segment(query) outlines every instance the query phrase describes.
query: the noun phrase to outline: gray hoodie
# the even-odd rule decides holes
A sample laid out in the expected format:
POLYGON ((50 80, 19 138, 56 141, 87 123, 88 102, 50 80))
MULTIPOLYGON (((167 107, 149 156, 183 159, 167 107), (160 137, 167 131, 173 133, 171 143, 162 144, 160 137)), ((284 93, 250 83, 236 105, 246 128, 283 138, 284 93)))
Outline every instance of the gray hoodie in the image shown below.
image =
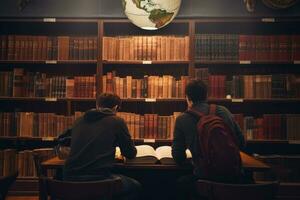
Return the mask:
POLYGON ((71 134, 71 149, 70 154, 65 163, 64 170, 64 180, 80 180, 84 181, 102 179, 108 177, 110 174, 110 169, 115 161, 115 147, 119 145, 122 155, 128 158, 134 158, 136 155, 136 149, 130 135, 126 124, 123 119, 117 117, 111 109, 105 108, 99 110, 93 109, 88 111, 74 123, 74 125, 63 134, 60 138, 71 134))

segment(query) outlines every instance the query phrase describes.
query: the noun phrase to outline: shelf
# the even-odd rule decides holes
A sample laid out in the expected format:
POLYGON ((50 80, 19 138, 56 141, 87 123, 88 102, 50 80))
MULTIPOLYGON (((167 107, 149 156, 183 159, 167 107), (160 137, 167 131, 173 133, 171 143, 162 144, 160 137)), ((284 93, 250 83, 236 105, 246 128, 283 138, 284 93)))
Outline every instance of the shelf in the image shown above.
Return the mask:
POLYGON ((75 18, 57 18, 53 17, 47 18, 26 18, 22 17, 24 18, 2 18, 1 17, 0 22, 69 22, 73 23, 80 22, 98 22, 99 20, 100 19, 86 18, 81 18, 83 19, 75 18), (49 20, 50 19, 52 20, 49 20))
POLYGON ((147 102, 151 103, 152 102, 175 102, 173 101, 180 102, 184 102, 187 100, 184 98, 125 98, 127 99, 122 99, 123 102, 147 102))
POLYGON ((137 144, 154 144, 152 143, 158 144, 171 145, 172 143, 172 139, 134 139, 134 142, 137 144))
POLYGON ((257 16, 250 16, 252 17, 244 16, 239 16, 238 18, 234 17, 221 17, 223 18, 217 17, 202 17, 194 20, 195 23, 212 23, 216 22, 220 23, 229 22, 238 22, 242 23, 253 22, 257 23, 268 22, 273 22, 274 19, 274 22, 299 22, 300 20, 300 18, 295 16, 296 17, 287 17, 283 16, 277 17, 271 17, 261 16, 255 15, 257 16))
POLYGON ((54 64, 52 65, 59 64, 97 64, 97 60, 58 60, 60 61, 56 60, 0 60, 0 63, 3 64, 16 64, 20 63, 29 64, 54 64))
POLYGON ((289 144, 289 141, 287 140, 275 140, 269 139, 271 140, 247 140, 246 143, 249 144, 289 144))
POLYGON ((56 138, 54 137, 18 137, 4 136, 0 136, 0 140, 11 140, 26 141, 56 141, 56 138))
POLYGON ((223 102, 240 103, 266 103, 275 102, 282 103, 280 102, 286 103, 299 102, 300 100, 300 98, 274 98, 256 99, 250 99, 236 98, 228 99, 210 98, 209 97, 208 102, 223 102))
MULTIPOLYGON (((241 98, 237 99, 215 98, 208 98, 208 102, 211 103, 227 103, 225 102, 232 103, 260 103, 281 102, 285 103, 300 102, 300 98, 277 98, 257 99, 245 99, 241 98)), ((127 99, 122 99, 123 102, 175 102, 186 102, 186 99, 184 98, 125 98, 127 99)))
POLYGON ((290 145, 294 144, 296 145, 300 144, 300 140, 275 140, 269 139, 271 140, 247 140, 246 143, 249 144, 275 144, 273 145, 280 144, 292 144, 290 145))
POLYGON ((295 65, 300 64, 300 61, 278 61, 274 62, 270 61, 253 61, 247 60, 243 61, 231 60, 207 60, 203 61, 197 60, 196 59, 195 64, 238 64, 242 65, 253 64, 268 64, 272 65, 283 64, 288 64, 295 65))
POLYGON ((9 100, 14 101, 42 101, 49 102, 66 101, 77 101, 79 102, 86 101, 86 102, 93 101, 94 103, 95 99, 96 98, 58 98, 40 97, 0 97, 0 101, 5 101, 9 100))
MULTIPOLYGON (((209 98, 208 101, 210 103, 291 103, 295 103, 300 102, 300 98, 278 98, 256 99, 244 99, 242 98, 236 99, 214 98, 209 98)), ((0 97, 0 101, 35 101, 56 102, 69 101, 74 102, 95 102, 96 98, 59 98, 37 97, 0 97)), ((185 103, 187 99, 183 98, 125 98, 127 99, 122 99, 123 102, 145 102, 149 103, 160 102, 181 102, 185 103)))
POLYGON ((138 64, 144 65, 159 64, 189 64, 189 61, 181 60, 175 60, 165 61, 149 60, 124 60, 118 61, 120 60, 112 61, 105 60, 104 59, 103 64, 123 64, 121 65, 138 64))

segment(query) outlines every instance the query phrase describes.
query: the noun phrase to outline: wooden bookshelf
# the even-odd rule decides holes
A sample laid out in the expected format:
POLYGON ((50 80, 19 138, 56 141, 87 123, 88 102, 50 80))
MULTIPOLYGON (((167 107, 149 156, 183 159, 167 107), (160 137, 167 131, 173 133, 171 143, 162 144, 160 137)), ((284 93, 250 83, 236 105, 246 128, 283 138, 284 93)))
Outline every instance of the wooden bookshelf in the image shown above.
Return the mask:
MULTIPOLYGON (((293 74, 300 75, 300 70, 295 68, 300 64, 299 59, 291 59, 287 61, 244 60, 238 59, 200 60, 196 58, 197 49, 195 45, 197 34, 268 35, 300 35, 300 29, 298 25, 300 21, 300 17, 291 18, 283 17, 227 17, 219 18, 209 17, 177 19, 167 26, 154 32, 145 31, 136 27, 127 19, 73 18, 48 18, 0 18, 1 35, 27 35, 46 36, 93 37, 97 38, 96 59, 62 60, 58 59, 52 60, 43 59, 35 60, 0 60, 1 71, 11 71, 15 68, 24 68, 24 71, 47 73, 50 77, 57 76, 73 77, 78 76, 95 76, 96 95, 103 91, 102 77, 108 72, 115 70, 118 76, 125 77, 126 75, 139 80, 145 75, 153 76, 172 75, 177 81, 182 76, 194 77, 197 68, 208 68, 210 73, 214 75, 223 75, 228 78, 234 75, 254 75, 293 74), (138 60, 109 60, 103 58, 103 37, 118 37, 139 36, 145 37, 150 36, 163 36, 188 37, 189 45, 188 60, 167 60, 142 59, 138 60), (271 69, 263 70, 269 64, 271 69), (248 71, 244 69, 252 68, 248 71)), ((1 112, 16 112, 55 113, 67 116, 73 115, 75 111, 86 111, 94 106, 96 98, 57 98, 35 97, 11 97, 1 96, 0 101, 1 112)), ((222 98, 209 98, 207 102, 224 105, 237 114, 241 113, 245 116, 251 116, 260 117, 264 114, 300 114, 298 106, 300 97, 293 98, 234 98, 230 99, 222 98)), ((122 112, 135 113, 140 115, 157 113, 161 116, 170 116, 174 111, 183 112, 186 108, 186 98, 123 98, 122 112)), ((299 141, 275 140, 248 140, 246 150, 251 153, 299 154, 299 141)), ((1 142, 5 143, 4 148, 26 149, 35 146, 52 146, 56 143, 54 138, 40 137, 0 137, 1 142)), ((154 146, 171 145, 172 139, 134 139, 135 144, 150 144, 154 146)), ((28 183, 36 184, 37 179, 18 179, 23 188, 30 191, 35 189, 25 188, 28 183)), ((22 189, 15 189, 15 191, 25 191, 22 189)), ((0 91, 2 85, 0 81, 0 91)))
POLYGON ((141 60, 133 61, 135 60, 121 61, 105 60, 104 59, 103 64, 109 65, 110 64, 128 65, 133 64, 150 65, 154 64, 157 65, 174 64, 189 64, 189 61, 181 60, 172 60, 164 61, 148 60, 141 60))
POLYGON ((34 64, 49 64, 53 65, 58 64, 97 64, 97 60, 0 60, 0 64, 34 64))
POLYGON ((95 98, 62 98, 43 97, 42 97, 0 97, 0 101, 39 101, 50 102, 65 101, 84 102, 84 101, 89 102, 94 102, 95 100, 95 98))
POLYGON ((202 60, 196 60, 195 63, 196 64, 210 65, 215 64, 223 64, 227 65, 238 64, 242 65, 259 64, 277 65, 280 64, 297 65, 299 65, 300 63, 300 61, 299 60, 291 61, 259 61, 241 60, 236 60, 238 61, 231 60, 233 61, 226 60, 222 60, 214 61, 206 60, 200 61, 202 60))

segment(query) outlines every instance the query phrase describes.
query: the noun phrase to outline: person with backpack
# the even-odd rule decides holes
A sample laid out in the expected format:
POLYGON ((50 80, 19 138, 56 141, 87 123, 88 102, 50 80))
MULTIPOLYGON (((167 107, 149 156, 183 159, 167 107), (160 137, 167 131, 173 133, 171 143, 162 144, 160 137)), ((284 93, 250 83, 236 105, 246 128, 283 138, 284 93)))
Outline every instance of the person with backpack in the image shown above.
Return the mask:
POLYGON ((63 140, 65 138, 71 138, 71 146, 69 155, 65 163, 63 171, 63 179, 67 181, 93 181, 109 179, 117 176, 121 177, 122 187, 120 194, 115 194, 115 199, 127 199, 134 200, 139 198, 139 194, 141 190, 141 184, 134 179, 121 175, 112 174, 111 169, 115 160, 115 154, 116 146, 120 147, 121 154, 127 158, 133 159, 136 155, 137 151, 129 133, 128 127, 123 119, 116 116, 116 114, 121 104, 121 98, 115 94, 107 93, 102 93, 97 99, 97 108, 89 110, 81 117, 77 119, 71 128, 66 130, 63 134, 59 136, 59 140, 63 140))
POLYGON ((200 80, 190 80, 185 89, 188 109, 175 119, 174 136, 172 147, 172 154, 173 158, 178 165, 183 165, 186 161, 186 149, 190 150, 192 154, 192 158, 194 169, 193 174, 179 178, 177 182, 178 199, 185 199, 194 190, 193 186, 197 179, 205 179, 214 181, 236 183, 241 182, 243 171, 239 151, 244 147, 245 143, 243 135, 239 126, 235 121, 231 113, 225 107, 217 105, 209 105, 207 102, 207 87, 205 83, 200 80))

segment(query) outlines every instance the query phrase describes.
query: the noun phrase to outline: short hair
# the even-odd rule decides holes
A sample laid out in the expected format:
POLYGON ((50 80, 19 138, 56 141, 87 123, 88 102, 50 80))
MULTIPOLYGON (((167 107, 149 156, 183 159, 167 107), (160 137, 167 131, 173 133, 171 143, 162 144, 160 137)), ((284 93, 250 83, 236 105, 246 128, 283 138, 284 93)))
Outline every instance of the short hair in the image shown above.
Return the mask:
POLYGON ((121 100, 119 96, 115 94, 111 93, 103 93, 99 95, 97 99, 97 106, 105 108, 112 108, 117 105, 119 108, 121 105, 121 100))
POLYGON ((203 102, 207 100, 207 86, 202 80, 198 79, 192 79, 194 80, 190 80, 188 84, 186 85, 185 92, 188 99, 194 103, 196 103, 203 102))

